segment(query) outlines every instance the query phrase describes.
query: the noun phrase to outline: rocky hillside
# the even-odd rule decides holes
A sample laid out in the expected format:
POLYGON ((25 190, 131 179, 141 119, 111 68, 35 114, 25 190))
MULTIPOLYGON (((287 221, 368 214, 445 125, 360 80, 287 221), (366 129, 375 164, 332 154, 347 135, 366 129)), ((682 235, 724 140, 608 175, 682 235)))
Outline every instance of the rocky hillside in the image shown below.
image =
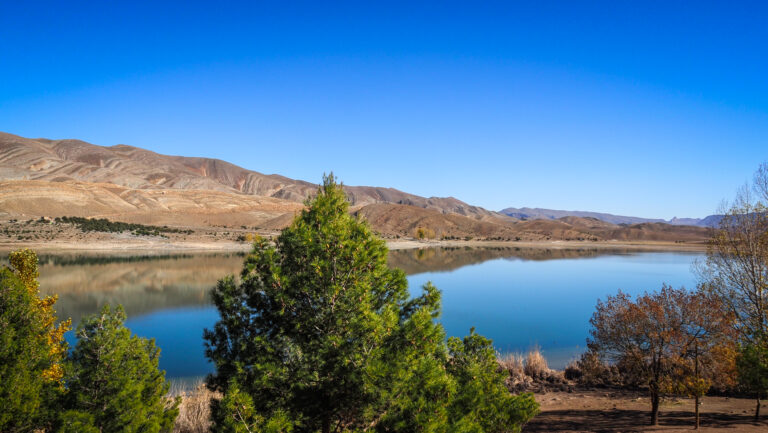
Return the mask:
MULTIPOLYGON (((316 184, 275 175, 267 175, 214 159, 163 155, 139 148, 123 145, 103 147, 77 140, 29 139, 0 132, 0 220, 64 216, 97 217, 142 224, 196 227, 279 229, 288 225, 304 200, 316 190, 316 184)), ((425 237, 432 239, 477 239, 515 241, 525 240, 638 241, 702 241, 709 235, 707 229, 658 223, 619 224, 596 217, 565 216, 557 218, 530 218, 510 212, 506 215, 470 205, 454 198, 425 198, 390 188, 351 186, 346 188, 352 212, 369 221, 372 227, 384 236, 395 238, 425 237)))
MULTIPOLYGON (((138 190, 207 190, 275 198, 300 203, 317 189, 317 185, 304 181, 291 179, 278 175, 267 175, 240 167, 231 163, 215 159, 164 155, 127 145, 104 147, 77 140, 30 139, 0 132, 0 180, 34 180, 56 182, 76 181, 94 183, 109 183, 138 190)), ((345 188, 353 205, 362 206, 374 203, 402 204, 449 213, 479 218, 490 217, 506 218, 503 215, 470 205, 454 198, 421 197, 390 188, 353 186, 345 188)))

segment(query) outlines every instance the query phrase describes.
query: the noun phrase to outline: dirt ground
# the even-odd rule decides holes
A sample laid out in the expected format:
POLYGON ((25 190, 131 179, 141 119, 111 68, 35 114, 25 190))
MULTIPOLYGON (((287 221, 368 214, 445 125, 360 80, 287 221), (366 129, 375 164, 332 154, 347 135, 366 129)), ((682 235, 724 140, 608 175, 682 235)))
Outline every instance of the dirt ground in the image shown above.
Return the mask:
MULTIPOLYGON (((638 392, 622 391, 576 391, 572 393, 560 392, 552 392, 536 395, 543 411, 523 429, 523 433, 542 432, 597 432, 601 433, 616 432, 688 432, 694 429, 694 404, 692 399, 671 399, 663 401, 660 410, 659 425, 655 427, 650 426, 650 401, 647 395, 638 392)), ((753 419, 756 400, 748 399, 717 397, 704 397, 700 406, 701 420, 700 432, 768 432, 768 405, 764 404, 761 409, 762 419, 756 424, 753 419)))

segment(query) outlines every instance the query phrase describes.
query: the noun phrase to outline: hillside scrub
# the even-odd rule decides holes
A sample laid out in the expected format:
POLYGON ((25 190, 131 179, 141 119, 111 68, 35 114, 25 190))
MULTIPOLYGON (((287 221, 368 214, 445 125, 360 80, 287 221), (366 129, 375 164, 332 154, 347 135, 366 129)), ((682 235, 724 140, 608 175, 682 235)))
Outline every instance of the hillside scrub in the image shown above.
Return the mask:
POLYGON ((326 175, 317 195, 272 244, 258 239, 244 265, 239 284, 231 277, 220 280, 212 295, 222 320, 205 332, 206 354, 217 370, 206 379, 209 389, 223 395, 211 405, 214 431, 350 432, 354 431, 507 432, 520 431, 523 424, 538 412, 538 406, 531 394, 512 395, 505 386, 505 375, 499 370, 490 341, 472 332, 464 339, 446 339, 442 327, 434 321, 440 313, 440 292, 430 284, 424 285, 421 295, 411 299, 403 271, 388 268, 386 243, 376 237, 366 223, 348 214, 348 202, 340 184, 326 175))
POLYGON ((57 222, 72 224, 79 228, 82 232, 94 231, 111 233, 129 231, 136 235, 143 236, 160 236, 165 233, 191 234, 193 230, 186 230, 164 226, 160 226, 146 225, 134 223, 127 223, 109 220, 104 218, 96 219, 68 216, 58 217, 54 220, 57 222))

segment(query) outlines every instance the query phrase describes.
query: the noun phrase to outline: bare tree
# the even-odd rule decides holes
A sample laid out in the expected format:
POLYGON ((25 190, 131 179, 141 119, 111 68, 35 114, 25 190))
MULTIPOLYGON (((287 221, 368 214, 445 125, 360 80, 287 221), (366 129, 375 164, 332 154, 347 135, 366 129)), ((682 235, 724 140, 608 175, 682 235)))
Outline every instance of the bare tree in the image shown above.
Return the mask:
POLYGON ((757 339, 763 340, 768 333, 768 213, 768 164, 762 164, 755 175, 753 184, 742 187, 737 194, 736 198, 727 210, 712 238, 708 249, 706 262, 699 266, 698 271, 706 289, 720 297, 724 305, 737 318, 736 323, 741 341, 753 342, 757 339))
POLYGON ((704 289, 721 299, 724 310, 735 317, 734 327, 742 346, 753 346, 760 350, 768 349, 768 163, 764 163, 758 169, 751 184, 743 186, 737 193, 735 200, 727 206, 718 229, 714 232, 708 248, 706 261, 698 266, 698 272, 704 289))

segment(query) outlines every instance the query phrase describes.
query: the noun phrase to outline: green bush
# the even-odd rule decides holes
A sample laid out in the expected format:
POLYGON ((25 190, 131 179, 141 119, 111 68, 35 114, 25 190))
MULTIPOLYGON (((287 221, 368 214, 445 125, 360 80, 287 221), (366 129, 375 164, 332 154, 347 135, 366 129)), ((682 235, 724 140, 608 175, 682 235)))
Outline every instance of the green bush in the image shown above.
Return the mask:
POLYGON ((92 430, 108 433, 127 432, 155 433, 172 431, 174 420, 178 413, 179 400, 169 400, 166 396, 170 386, 165 379, 165 372, 158 369, 159 351, 153 341, 132 335, 124 325, 126 317, 122 307, 118 306, 114 311, 106 305, 100 314, 83 319, 76 331, 78 342, 71 354, 65 370, 65 380, 68 389, 64 406, 65 412, 59 417, 59 431, 92 430))

